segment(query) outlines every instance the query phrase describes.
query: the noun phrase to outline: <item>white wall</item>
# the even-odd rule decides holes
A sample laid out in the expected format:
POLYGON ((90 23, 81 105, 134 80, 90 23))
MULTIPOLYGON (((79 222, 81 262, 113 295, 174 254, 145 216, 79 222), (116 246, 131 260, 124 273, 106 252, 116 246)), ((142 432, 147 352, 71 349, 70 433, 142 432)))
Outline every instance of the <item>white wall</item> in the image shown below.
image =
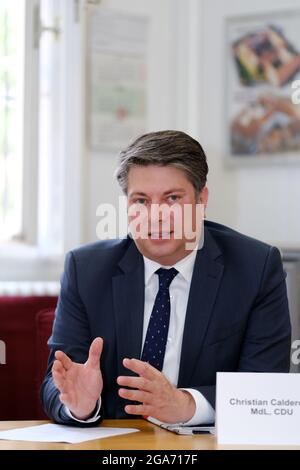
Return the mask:
MULTIPOLYGON (((200 140, 206 150, 210 168, 208 184, 210 191, 208 218, 228 225, 238 230, 270 243, 285 247, 300 247, 300 166, 264 166, 227 169, 224 165, 223 122, 224 110, 224 64, 223 60, 224 42, 224 21, 227 16, 273 11, 295 7, 300 7, 300 0, 125 0, 103 0, 103 3, 127 11, 148 14, 151 20, 149 66, 149 130, 156 130, 166 128, 177 128, 188 132, 200 140)), ((87 154, 85 158, 89 166, 86 179, 85 220, 84 241, 94 240, 97 220, 95 213, 99 202, 116 202, 119 193, 116 183, 111 182, 116 163, 116 155, 87 154)))
MULTIPOLYGON (((174 29, 176 18, 176 11, 173 7, 174 0, 102 0, 101 5, 106 6, 130 13, 145 15, 149 18, 149 64, 148 71, 149 75, 148 106, 149 111, 148 120, 148 130, 158 130, 175 126, 175 113, 176 101, 174 97, 176 93, 176 81, 174 72, 176 47, 174 41, 174 29)), ((100 203, 117 203, 117 198, 120 193, 117 183, 112 179, 116 167, 117 155, 92 153, 87 150, 85 158, 88 165, 85 206, 85 222, 84 241, 96 240, 96 226, 97 222, 96 209, 100 203)))
POLYGON ((208 155, 210 170, 209 178, 210 198, 210 204, 208 214, 210 218, 231 226, 245 233, 282 247, 300 247, 300 165, 292 165, 264 166, 229 169, 224 167, 223 119, 224 113, 224 67, 223 55, 224 49, 224 20, 229 16, 267 12, 273 12, 296 7, 300 8, 300 0, 202 0, 202 21, 199 26, 199 50, 201 54, 201 63, 199 69, 201 77, 200 111, 198 136, 203 144, 208 155))

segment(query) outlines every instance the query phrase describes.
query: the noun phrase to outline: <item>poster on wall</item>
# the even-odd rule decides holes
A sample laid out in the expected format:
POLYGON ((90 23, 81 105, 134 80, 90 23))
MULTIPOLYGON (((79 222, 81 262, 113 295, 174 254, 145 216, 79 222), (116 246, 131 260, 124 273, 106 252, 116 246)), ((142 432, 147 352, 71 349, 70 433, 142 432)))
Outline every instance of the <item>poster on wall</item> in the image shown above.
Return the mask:
POLYGON ((296 161, 300 163, 300 105, 293 102, 293 84, 300 79, 300 10, 298 11, 287 11, 247 17, 229 18, 227 22, 226 59, 226 144, 229 161, 238 163, 251 161, 278 162, 296 161))
POLYGON ((148 19, 142 16, 119 12, 115 10, 100 6, 90 7, 88 17, 87 64, 87 140, 89 149, 97 152, 118 151, 128 145, 129 141, 146 131, 147 101, 147 61, 148 39, 148 19))

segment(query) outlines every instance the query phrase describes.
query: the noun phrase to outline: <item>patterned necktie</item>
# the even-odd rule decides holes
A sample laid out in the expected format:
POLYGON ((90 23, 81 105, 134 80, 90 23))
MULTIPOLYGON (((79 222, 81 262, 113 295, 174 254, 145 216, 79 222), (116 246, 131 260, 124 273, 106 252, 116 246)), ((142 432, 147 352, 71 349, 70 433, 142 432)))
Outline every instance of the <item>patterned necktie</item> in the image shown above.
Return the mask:
POLYGON ((168 334, 170 315, 170 302, 169 287, 178 272, 175 268, 167 269, 160 268, 155 272, 159 277, 159 288, 150 318, 147 331, 143 350, 141 360, 149 363, 156 368, 161 371, 163 367, 164 358, 168 334))

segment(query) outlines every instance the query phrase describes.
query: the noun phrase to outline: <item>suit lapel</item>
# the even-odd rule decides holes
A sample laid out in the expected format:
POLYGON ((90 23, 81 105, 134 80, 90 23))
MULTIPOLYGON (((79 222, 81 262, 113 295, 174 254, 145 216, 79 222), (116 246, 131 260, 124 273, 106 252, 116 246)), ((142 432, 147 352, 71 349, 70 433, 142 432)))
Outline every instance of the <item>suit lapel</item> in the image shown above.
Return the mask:
POLYGON ((195 263, 193 275, 191 283, 183 337, 181 357, 179 373, 178 386, 182 387, 187 385, 192 377, 202 346, 204 340, 216 297, 223 273, 224 266, 215 260, 222 254, 219 248, 206 228, 205 233, 204 247, 198 251, 195 263))
POLYGON ((123 358, 140 358, 142 343, 144 308, 144 267, 143 258, 132 241, 119 266, 123 272, 113 278, 113 292, 114 310, 116 326, 117 344, 117 351, 119 375, 129 375, 129 371, 123 367, 122 362, 123 358))

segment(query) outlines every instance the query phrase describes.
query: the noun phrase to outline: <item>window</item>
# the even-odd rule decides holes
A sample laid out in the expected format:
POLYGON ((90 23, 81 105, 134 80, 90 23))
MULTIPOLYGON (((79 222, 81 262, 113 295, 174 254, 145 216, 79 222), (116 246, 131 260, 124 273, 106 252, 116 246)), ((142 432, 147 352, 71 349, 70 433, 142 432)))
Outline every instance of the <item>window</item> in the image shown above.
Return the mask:
POLYGON ((47 254, 62 253, 62 180, 64 158, 60 151, 62 139, 62 105, 60 84, 62 79, 62 41, 60 40, 59 27, 54 25, 61 13, 62 0, 1 0, 0 9, 0 186, 0 247, 7 246, 7 241, 15 249, 17 241, 25 247, 31 245, 47 254))
POLYGON ((23 221, 22 193, 23 147, 23 117, 24 95, 24 50, 25 0, 1 0, 0 7, 0 241, 17 239, 21 237, 23 221))
POLYGON ((61 272, 64 253, 81 242, 83 189, 82 182, 82 161, 85 121, 84 108, 85 72, 85 2, 74 0, 0 0, 0 282, 36 280, 57 280, 61 272))

